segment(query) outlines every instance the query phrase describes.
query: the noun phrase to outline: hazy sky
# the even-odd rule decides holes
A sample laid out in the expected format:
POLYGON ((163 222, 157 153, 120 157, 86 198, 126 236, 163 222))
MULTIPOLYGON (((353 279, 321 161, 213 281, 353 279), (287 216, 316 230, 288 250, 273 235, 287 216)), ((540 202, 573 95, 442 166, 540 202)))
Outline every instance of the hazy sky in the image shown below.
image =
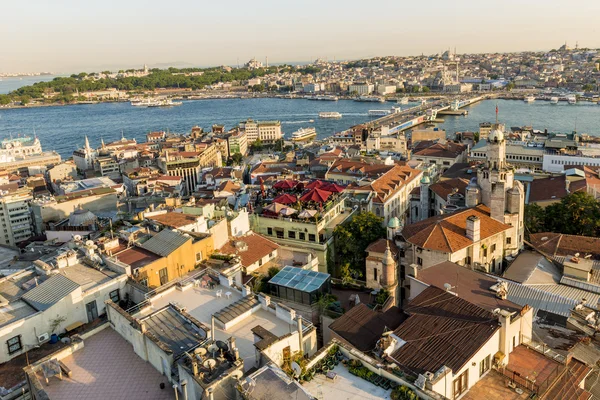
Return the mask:
POLYGON ((600 47, 600 0, 431 0, 427 1, 339 0, 193 0, 119 0, 2 0, 0 8, 0 72, 23 72, 46 71, 60 72, 97 71, 101 69, 184 62, 200 66, 242 63, 255 56, 262 61, 268 55, 270 63, 307 61, 319 57, 333 59, 352 59, 382 55, 402 55, 431 54, 456 46, 458 52, 500 52, 524 50, 548 50, 559 46, 566 41, 573 46, 577 40, 581 47, 600 47))

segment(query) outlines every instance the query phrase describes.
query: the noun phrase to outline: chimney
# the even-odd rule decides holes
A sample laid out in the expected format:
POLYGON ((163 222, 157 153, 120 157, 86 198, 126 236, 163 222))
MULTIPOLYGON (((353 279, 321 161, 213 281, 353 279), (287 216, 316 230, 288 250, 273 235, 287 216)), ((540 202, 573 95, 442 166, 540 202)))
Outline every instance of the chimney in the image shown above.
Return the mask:
POLYGON ((408 268, 408 275, 414 277, 414 278, 418 278, 418 265, 416 264, 410 264, 408 268))
POLYGON ((236 345, 235 336, 234 338, 233 336, 229 338, 229 347, 231 352, 234 356, 234 359, 237 360, 236 351, 236 345))
POLYGON ((183 400, 188 400, 187 389, 187 380, 183 380, 182 382, 181 380, 181 388, 183 395, 183 400))
POLYGON ((474 242, 478 242, 480 239, 480 218, 476 216, 472 215, 467 218, 466 223, 466 236, 474 242))
POLYGON ((300 315, 298 315, 297 320, 297 326, 299 338, 299 349, 301 352, 302 356, 304 356, 303 336, 303 331, 302 316, 300 315))

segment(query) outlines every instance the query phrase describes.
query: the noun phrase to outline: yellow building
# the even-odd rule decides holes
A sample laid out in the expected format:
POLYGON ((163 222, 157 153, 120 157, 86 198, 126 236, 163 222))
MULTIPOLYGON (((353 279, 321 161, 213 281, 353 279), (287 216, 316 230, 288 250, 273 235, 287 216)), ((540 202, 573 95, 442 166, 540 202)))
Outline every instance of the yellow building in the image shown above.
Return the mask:
POLYGON ((197 233, 190 234, 168 229, 164 229, 142 244, 111 253, 112 255, 107 262, 112 262, 131 269, 132 278, 137 282, 150 288, 155 288, 161 286, 174 279, 180 278, 194 269, 214 251, 213 235, 197 233))

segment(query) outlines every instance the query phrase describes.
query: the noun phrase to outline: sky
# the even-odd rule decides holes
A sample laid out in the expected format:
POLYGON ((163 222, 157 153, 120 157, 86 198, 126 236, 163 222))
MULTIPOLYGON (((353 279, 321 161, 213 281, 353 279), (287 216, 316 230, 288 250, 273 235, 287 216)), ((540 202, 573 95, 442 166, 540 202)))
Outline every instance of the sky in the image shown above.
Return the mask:
POLYGON ((189 64, 195 66, 235 65, 255 57, 261 61, 268 57, 270 63, 305 62, 319 58, 343 60, 377 56, 433 54, 451 48, 460 53, 501 52, 531 50, 548 50, 559 47, 566 41, 573 46, 600 48, 600 0, 506 0, 498 1, 464 0, 395 1, 379 0, 298 0, 170 0, 101 0, 3 0, 0 9, 0 72, 34 72, 47 71, 62 73, 140 67, 144 64, 160 67, 189 64))

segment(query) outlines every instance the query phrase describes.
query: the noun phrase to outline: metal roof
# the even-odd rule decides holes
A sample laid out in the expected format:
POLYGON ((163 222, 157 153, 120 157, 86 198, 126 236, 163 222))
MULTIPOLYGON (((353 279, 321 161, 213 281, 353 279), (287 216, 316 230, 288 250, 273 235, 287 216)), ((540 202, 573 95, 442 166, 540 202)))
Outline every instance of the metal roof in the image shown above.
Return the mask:
POLYGON ((141 247, 145 249, 161 256, 167 256, 185 243, 186 241, 191 240, 191 237, 169 229, 164 229, 158 233, 141 245, 141 247))
POLYGON ((21 297, 22 299, 35 309, 38 311, 44 311, 46 310, 75 290, 80 287, 78 284, 65 276, 61 274, 56 274, 34 288, 21 297))
POLYGON ((320 288, 330 276, 329 274, 320 272, 305 270, 300 268, 289 266, 285 266, 282 270, 275 275, 269 282, 270 283, 306 292, 312 292, 320 288))
POLYGON ((543 285, 529 286, 510 281, 506 281, 508 285, 508 290, 507 299, 522 306, 528 305, 536 311, 540 310, 566 317, 570 315, 571 311, 577 303, 577 301, 540 289, 544 286, 553 286, 551 285, 543 285))

